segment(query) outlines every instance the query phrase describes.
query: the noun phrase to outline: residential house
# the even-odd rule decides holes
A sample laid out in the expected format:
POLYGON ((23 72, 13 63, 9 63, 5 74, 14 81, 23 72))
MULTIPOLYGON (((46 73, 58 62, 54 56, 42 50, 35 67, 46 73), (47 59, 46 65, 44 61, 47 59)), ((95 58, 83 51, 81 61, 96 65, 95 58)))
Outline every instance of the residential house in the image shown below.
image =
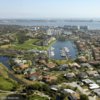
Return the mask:
POLYGON ((75 68, 80 68, 81 66, 77 63, 71 63, 73 64, 69 64, 72 68, 77 67, 75 68))
POLYGON ((81 81, 88 85, 91 84, 95 83, 95 82, 89 79, 84 79, 81 81))
POLYGON ((52 85, 51 87, 50 85, 50 89, 54 91, 58 91, 58 87, 56 85, 52 85))
POLYGON ((100 88, 98 89, 94 89, 93 91, 96 95, 100 97, 100 88))
POLYGON ((61 71, 64 71, 68 69, 70 67, 66 64, 62 64, 64 65, 61 65, 57 68, 61 71))
POLYGON ((99 73, 95 70, 93 71, 87 71, 87 74, 91 77, 100 77, 99 73))
POLYGON ((68 79, 74 78, 75 76, 75 74, 73 73, 68 73, 64 74, 64 77, 68 79))
POLYGON ((83 79, 88 78, 88 77, 87 73, 83 72, 81 72, 77 75, 79 79, 83 79))
POLYGON ((100 86, 98 84, 94 83, 93 84, 89 84, 89 89, 93 89, 91 90, 95 89, 98 89, 100 86))

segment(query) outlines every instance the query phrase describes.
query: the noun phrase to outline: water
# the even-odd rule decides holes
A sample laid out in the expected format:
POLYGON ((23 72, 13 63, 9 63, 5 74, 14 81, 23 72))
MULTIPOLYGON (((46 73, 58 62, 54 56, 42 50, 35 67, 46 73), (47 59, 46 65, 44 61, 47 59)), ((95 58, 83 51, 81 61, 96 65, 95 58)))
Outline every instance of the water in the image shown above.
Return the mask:
POLYGON ((64 20, 56 21, 51 21, 53 22, 49 21, 41 21, 27 20, 5 20, 7 21, 2 20, 1 19, 0 24, 16 25, 29 26, 58 26, 71 25, 82 26, 86 26, 86 24, 89 28, 90 29, 100 29, 100 22, 98 21, 62 21, 64 20))
POLYGON ((71 41, 57 41, 51 46, 55 49, 54 50, 55 55, 50 58, 57 59, 66 59, 63 57, 61 57, 60 52, 61 48, 65 47, 69 47, 67 48, 71 51, 68 53, 72 56, 69 57, 72 59, 76 58, 78 52, 75 44, 71 41))
POLYGON ((11 68, 9 64, 9 57, 4 56, 0 56, 0 63, 4 64, 7 68, 11 70, 11 68))

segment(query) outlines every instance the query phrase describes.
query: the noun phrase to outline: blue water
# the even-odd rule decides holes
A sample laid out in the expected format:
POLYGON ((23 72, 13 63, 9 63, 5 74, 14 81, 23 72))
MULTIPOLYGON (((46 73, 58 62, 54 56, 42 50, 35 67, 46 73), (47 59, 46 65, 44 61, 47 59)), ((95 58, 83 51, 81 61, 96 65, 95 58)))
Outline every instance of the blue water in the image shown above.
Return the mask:
POLYGON ((61 48, 65 47, 69 47, 67 48, 71 51, 68 53, 72 56, 70 56, 71 59, 75 59, 77 56, 78 51, 77 50, 76 45, 71 41, 57 41, 51 46, 55 49, 54 50, 55 55, 52 57, 50 58, 57 59, 66 59, 63 57, 61 57, 60 52, 61 48))
POLYGON ((100 29, 100 22, 98 21, 91 21, 93 22, 89 21, 82 21, 84 22, 78 21, 56 21, 52 22, 48 21, 38 21, 26 20, 22 21, 24 20, 17 21, 19 20, 10 20, 8 21, 0 21, 0 24, 5 24, 12 25, 16 25, 29 26, 59 26, 70 25, 83 26, 87 25, 89 28, 90 29, 100 29))
POLYGON ((7 68, 11 70, 11 68, 9 64, 9 57, 4 56, 0 56, 0 63, 4 64, 7 68))

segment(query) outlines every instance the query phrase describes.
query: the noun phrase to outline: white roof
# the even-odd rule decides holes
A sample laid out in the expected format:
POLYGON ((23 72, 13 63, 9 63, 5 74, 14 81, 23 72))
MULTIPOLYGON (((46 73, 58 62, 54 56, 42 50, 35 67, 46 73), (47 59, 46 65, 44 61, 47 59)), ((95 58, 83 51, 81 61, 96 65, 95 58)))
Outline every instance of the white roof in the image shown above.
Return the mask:
POLYGON ((85 82, 86 84, 90 84, 95 82, 89 79, 85 79, 81 81, 85 82))
POLYGON ((26 63, 28 61, 24 60, 21 60, 17 58, 15 58, 13 59, 15 63, 26 63))
POLYGON ((52 90, 57 91, 58 89, 54 87, 51 87, 52 90))
POLYGON ((68 93, 72 93, 71 94, 76 92, 72 91, 74 90, 68 89, 64 89, 64 92, 68 93))
POLYGON ((94 83, 95 84, 89 84, 90 87, 88 88, 92 89, 96 89, 100 87, 99 85, 94 83))

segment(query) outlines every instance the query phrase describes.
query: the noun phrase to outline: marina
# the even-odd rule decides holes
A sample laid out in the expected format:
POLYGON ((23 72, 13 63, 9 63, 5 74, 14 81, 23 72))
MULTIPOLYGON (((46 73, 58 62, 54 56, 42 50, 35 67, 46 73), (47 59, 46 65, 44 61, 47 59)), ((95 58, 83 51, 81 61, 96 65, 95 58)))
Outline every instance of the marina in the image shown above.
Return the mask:
POLYGON ((57 41, 49 48, 48 53, 50 58, 55 59, 70 59, 68 58, 74 59, 77 55, 78 52, 75 44, 71 41, 62 41, 64 42, 61 41, 57 41))

